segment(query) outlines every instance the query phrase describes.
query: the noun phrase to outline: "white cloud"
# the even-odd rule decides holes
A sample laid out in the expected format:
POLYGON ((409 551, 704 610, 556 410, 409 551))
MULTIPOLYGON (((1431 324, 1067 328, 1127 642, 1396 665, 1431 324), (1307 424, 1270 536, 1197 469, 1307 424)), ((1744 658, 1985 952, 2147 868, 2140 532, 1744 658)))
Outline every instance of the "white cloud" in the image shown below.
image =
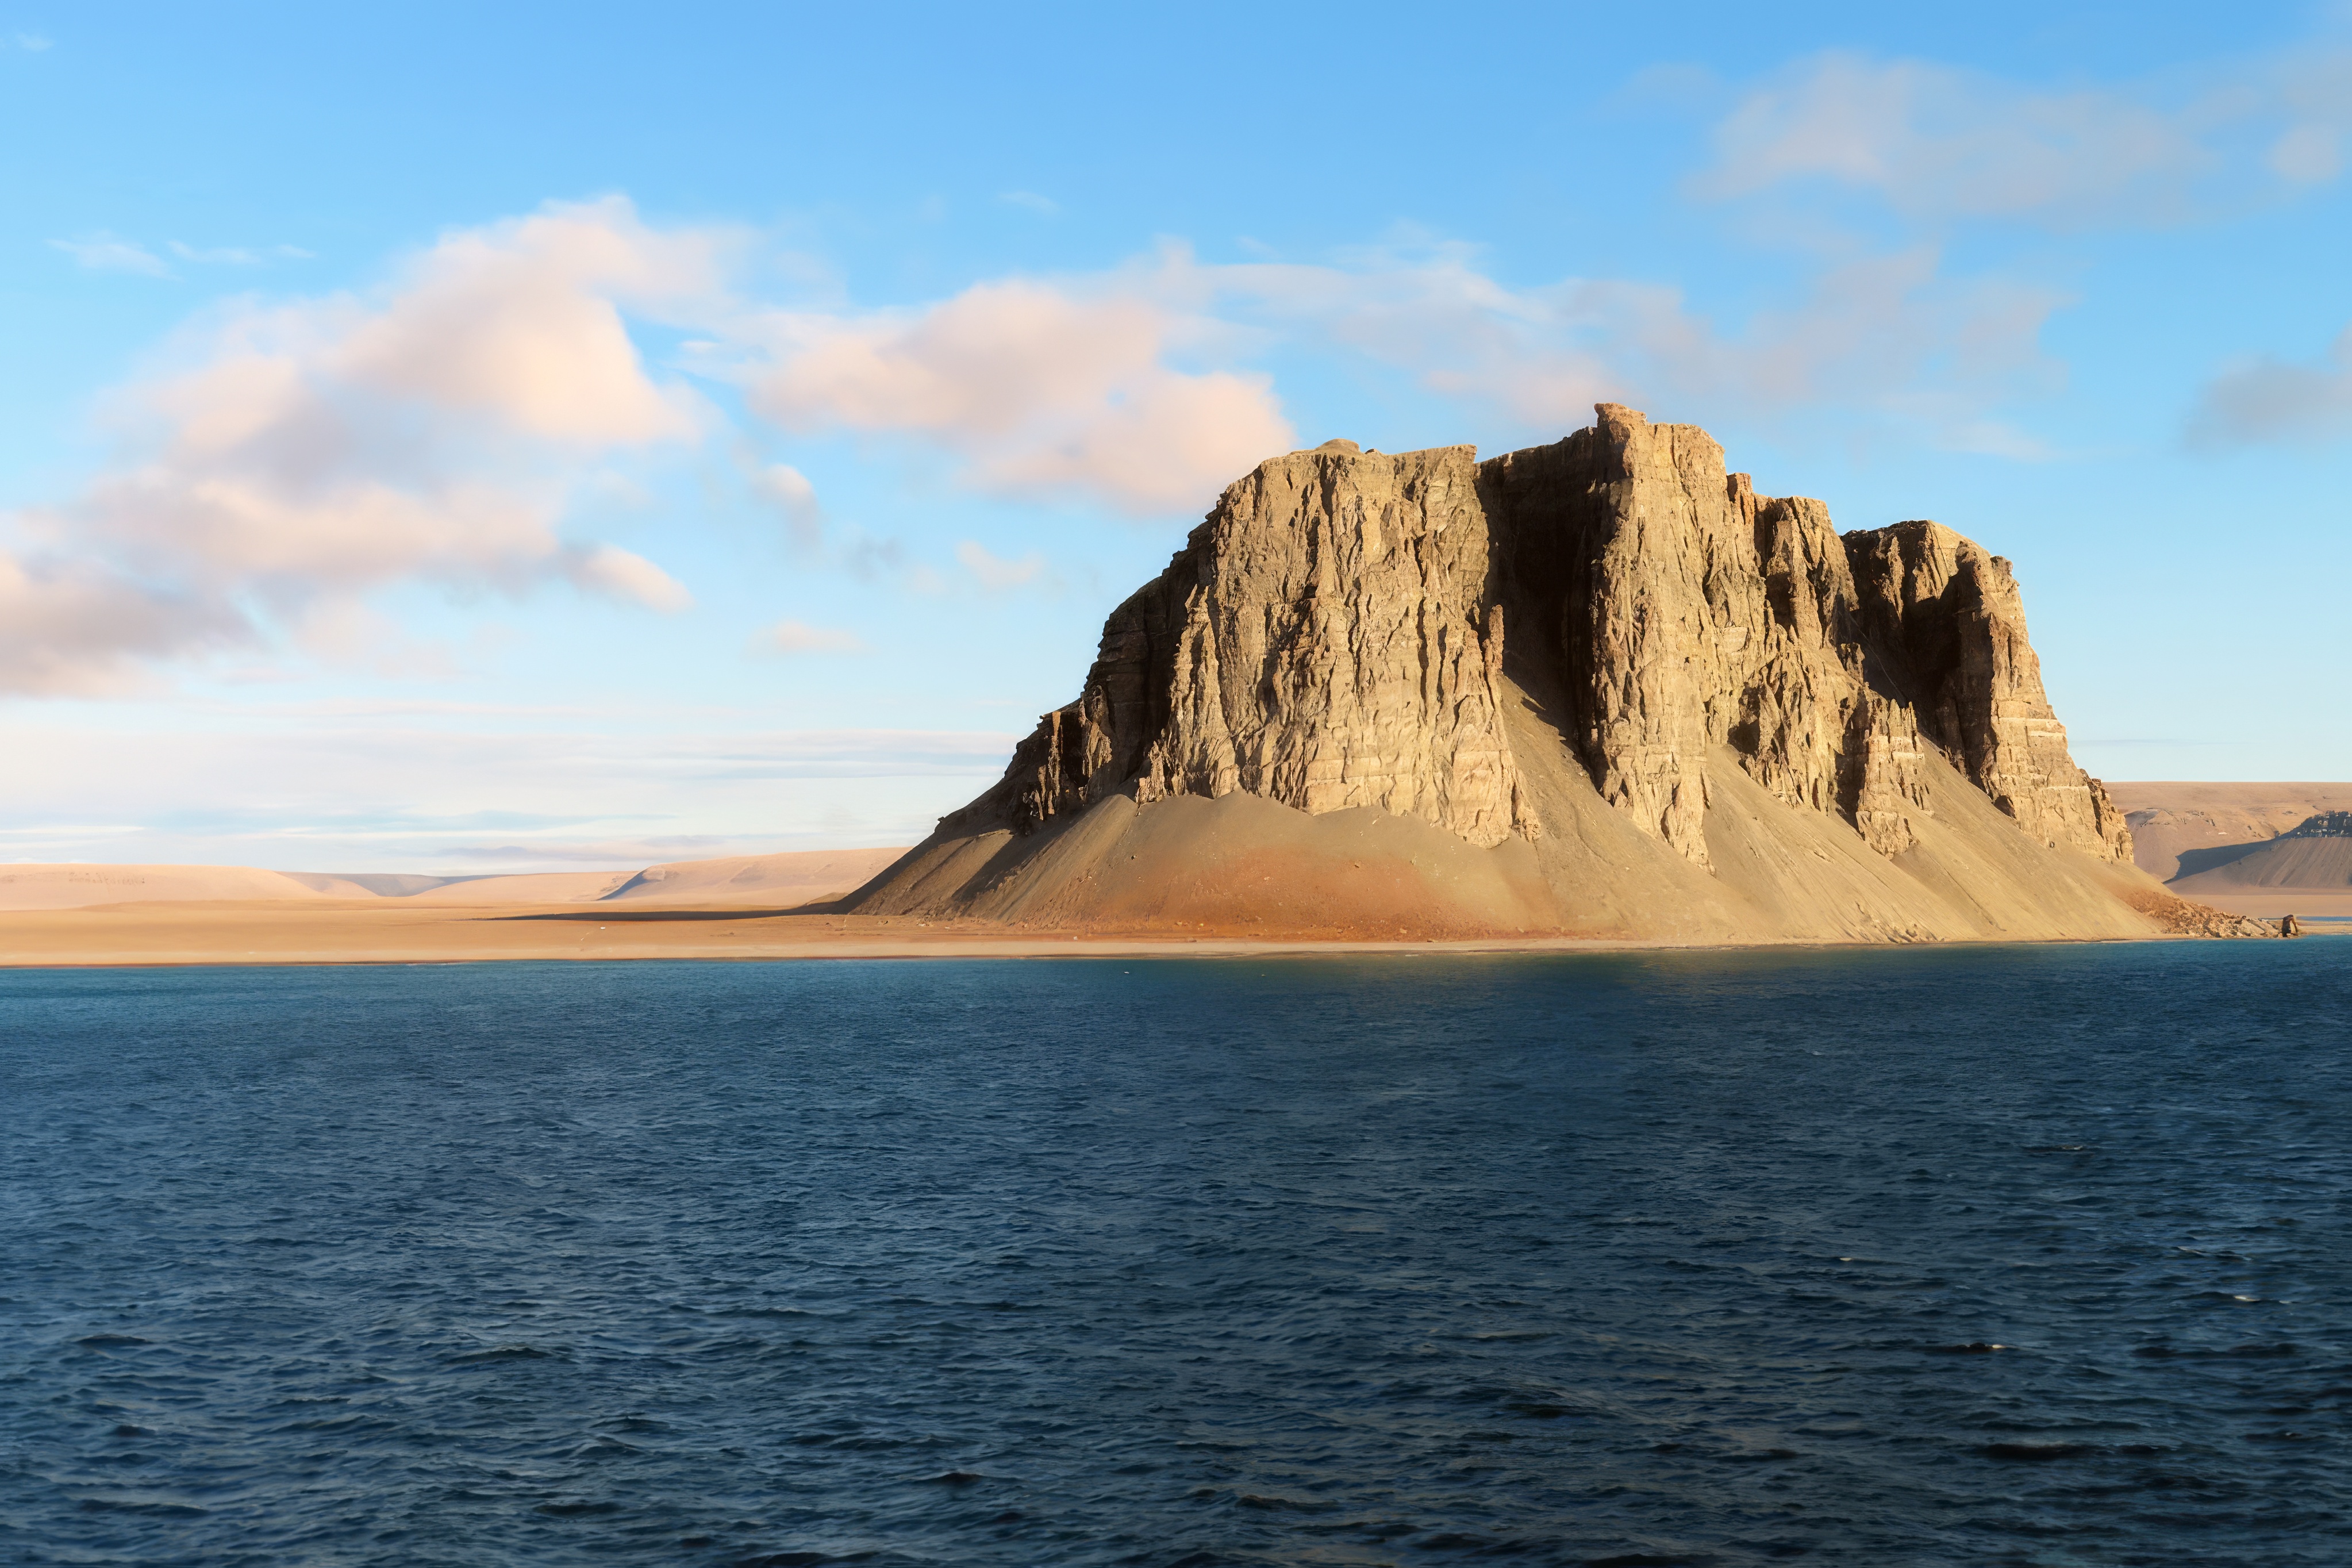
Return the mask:
POLYGON ((625 202, 612 199, 590 205, 551 206, 528 218, 446 236, 417 262, 406 287, 383 310, 356 321, 327 353, 331 371, 368 389, 410 397, 446 410, 486 415, 527 435, 567 442, 633 444, 690 437, 697 430, 695 400, 680 387, 656 385, 646 376, 622 316, 623 304, 655 307, 709 299, 719 291, 716 245, 710 235, 649 230, 625 202))
POLYGON ((162 278, 173 276, 168 266, 160 257, 142 246, 102 232, 74 239, 52 239, 50 246, 73 258, 78 265, 88 270, 122 272, 162 278))
POLYGON ((1026 585, 1041 578, 1045 565, 1043 556, 1034 551, 1016 561, 999 558, 975 541, 960 542, 955 552, 958 561, 985 591, 1001 592, 1026 585))
POLYGON ((2297 125, 2277 138, 2265 155, 2265 163, 2283 179, 2295 184, 2315 184, 2332 181, 2343 171, 2342 132, 2333 126, 2315 124, 2297 125))
MULTIPOLYGON (((691 603, 686 590, 648 560, 613 545, 569 542, 560 531, 571 493, 593 474, 583 458, 696 441, 706 421, 701 402, 680 384, 653 379, 629 336, 624 309, 657 319, 718 310, 721 235, 649 229, 623 200, 549 206, 530 216, 443 237, 380 292, 272 305, 239 300, 183 337, 159 367, 114 398, 122 457, 65 504, 17 515, 17 529, 47 560, 85 563, 25 581, 57 583, 56 616, 79 604, 88 636, 52 644, 79 653, 97 676, 121 660, 215 647, 227 626, 252 639, 268 622, 294 626, 326 602, 405 581, 516 593, 550 579, 669 612, 691 603), (111 575, 203 610, 134 629, 106 610, 121 598, 73 597, 60 584, 111 575)), ((0 689, 51 689, 61 680, 57 659, 0 644, 0 689)))
MULTIPOLYGON (((650 226, 615 197, 447 234, 374 291, 280 302, 235 300, 192 328, 113 403, 121 455, 64 503, 16 515, 24 597, 57 595, 39 625, 79 615, 84 633, 0 644, 0 689, 39 690, 118 679, 129 663, 330 625, 352 602, 396 583, 518 595, 550 581, 673 613, 692 603, 688 590, 642 554, 565 535, 575 501, 640 491, 615 464, 695 444, 726 422, 687 382, 648 369, 632 334, 645 322, 688 330, 685 359, 742 387, 751 411, 788 433, 856 432, 927 443, 947 455, 965 485, 999 496, 1070 498, 1140 515, 1196 514, 1254 464, 1297 444, 1258 357, 1282 348, 1381 366, 1535 435, 1581 426, 1594 401, 1622 398, 1678 418, 1778 417, 1831 407, 1908 425, 1950 448, 2032 457, 2035 445, 1996 417, 2000 403, 2053 376, 2037 339, 2059 293, 1997 279, 1953 280, 1927 244, 1822 268, 1807 296, 1722 327, 1664 285, 1606 278, 1514 285, 1489 273, 1470 247, 1422 240, 1359 251, 1324 264, 1205 264, 1174 246, 1093 275, 986 279, 948 299, 883 310, 782 310, 740 304, 728 294, 730 234, 650 226), (133 627, 124 607, 174 606, 133 627)), ((748 487, 812 551, 824 542, 816 489, 797 467, 744 458, 748 487)), ((850 528, 821 560, 924 594, 949 586, 893 541, 850 528)), ((956 553, 968 580, 991 593, 1051 582, 1042 557, 1000 558, 968 540, 956 553)))
POLYGON ((235 247, 198 247, 175 239, 168 243, 167 248, 179 259, 194 264, 247 267, 265 266, 274 261, 314 258, 311 252, 289 245, 278 245, 257 249, 235 247))
POLYGON ((2205 385, 2188 433, 2191 446, 2210 447, 2352 437, 2352 328, 2348 328, 2334 342, 2325 361, 2316 364, 2294 363, 2268 357, 2248 359, 2227 369, 2205 385))
POLYGON ((814 547, 822 537, 823 513, 814 485, 800 470, 788 464, 775 463, 754 468, 750 478, 753 494, 780 511, 783 516, 793 542, 804 548, 814 547))
POLYGON ((911 434, 936 442, 961 458, 963 479, 982 491, 1013 496, 1084 495, 1139 515, 1198 510, 1234 476, 1294 440, 1266 377, 1222 369, 1180 370, 1169 359, 1212 324, 1186 316, 1123 272, 1057 283, 1016 279, 982 283, 946 301, 915 310, 857 314, 772 313, 745 324, 756 355, 744 371, 751 408, 787 430, 911 434))
POLYGON ((983 282, 946 301, 890 312, 759 315, 739 330, 752 350, 739 368, 754 411, 790 430, 847 429, 917 437, 952 453, 964 483, 995 494, 1078 496, 1143 515, 1204 510, 1226 484, 1296 442, 1267 380, 1247 371, 1244 355, 1278 344, 1363 358, 1402 373, 1433 394, 1487 410, 1528 431, 1563 431, 1588 423, 1594 401, 1627 398, 1696 419, 1734 414, 1765 419, 1834 405, 1903 423, 1951 448, 2021 454, 2032 446, 1990 414, 2001 399, 2046 387, 2057 374, 2038 343, 2042 325, 2066 297, 2056 290, 2000 279, 1950 279, 1928 244, 1825 267, 1804 297, 1727 329, 1696 313, 1673 287, 1627 279, 1576 279, 1517 287, 1486 273, 1472 247, 1425 241, 1357 251, 1328 264, 1204 264, 1175 247, 1094 276, 983 282))
POLYGON ((795 619, 786 619, 759 633, 752 641, 756 651, 785 655, 819 653, 851 654, 868 652, 868 645, 853 632, 816 626, 795 619))
POLYGON ((1939 254, 1930 246, 1863 258, 1824 269, 1801 299, 1726 331, 1691 309, 1676 289, 1625 279, 1580 279, 1515 288, 1480 270, 1469 247, 1429 245, 1364 251, 1334 267, 1257 264, 1198 268, 1181 256, 1165 259, 1171 290, 1224 300, 1237 321, 1356 352, 1407 373, 1433 393, 1486 408, 1528 429, 1562 431, 1589 423, 1593 402, 1619 398, 1697 420, 1733 415, 1770 421, 1798 411, 1840 406, 1909 424, 1939 444, 1980 450, 1988 405, 2053 374, 2037 343, 2041 324, 2063 298, 2053 291, 1997 281, 1955 282, 1939 274, 1939 254))
POLYGON ((659 567, 640 555, 611 544, 601 544, 575 556, 568 574, 582 586, 663 613, 677 613, 692 606, 692 594, 659 567))
POLYGON ((137 689, 142 683, 140 660, 195 650, 227 647, 250 638, 243 619, 215 602, 153 587, 100 564, 36 558, 26 560, 0 552, 0 689, 43 696, 109 696, 137 689))
POLYGON ((755 477, 754 485, 761 493, 779 505, 796 511, 814 508, 817 502, 813 483, 794 467, 778 462, 762 468, 755 477))
POLYGON ((1937 64, 1832 51, 1809 59, 1748 90, 1714 130, 1715 163, 1690 187, 1704 198, 1738 198, 1813 183, 1870 193, 1911 220, 2016 219, 2060 229, 2184 222, 2250 200, 2256 162, 2293 186, 2325 182, 2341 171, 2336 139, 2352 119, 2352 54, 2308 50, 2210 70, 2191 89, 2142 85, 2043 89, 1937 64))
POLYGON ((1025 190, 1003 192, 999 198, 1003 203, 1045 216, 1057 216, 1061 210, 1059 204, 1042 195, 1025 190))

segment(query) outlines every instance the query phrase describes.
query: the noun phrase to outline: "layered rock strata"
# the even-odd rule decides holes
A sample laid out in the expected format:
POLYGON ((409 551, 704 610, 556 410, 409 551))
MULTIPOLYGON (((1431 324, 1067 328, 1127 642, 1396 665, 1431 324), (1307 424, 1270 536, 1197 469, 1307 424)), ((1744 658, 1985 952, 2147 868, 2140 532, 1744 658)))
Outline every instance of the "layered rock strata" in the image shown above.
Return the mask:
MULTIPOLYGON (((1560 790, 1556 755, 1569 757, 1610 814, 1705 876, 1729 845, 1752 859, 1757 840, 1728 818, 1764 798, 1852 834, 1881 862, 1907 863, 1959 779, 1981 793, 1968 834, 1989 802, 2039 848, 2076 852, 2102 867, 2129 865, 2130 834, 2102 787, 2074 765, 2045 694, 2010 563, 1931 521, 1839 535, 1819 500, 1759 496, 1706 433, 1602 404, 1593 426, 1556 443, 1480 462, 1466 446, 1383 455, 1342 441, 1271 459, 1230 488, 1160 575, 1113 611, 1077 700, 1044 717, 996 787, 943 822, 933 844, 1038 834, 1120 798, 1143 807, 1177 797, 1255 796, 1315 816, 1362 807, 1422 821, 1482 848, 1570 830, 1591 850, 1595 823, 1560 790)), ((1024 853, 1008 845, 987 853, 998 882, 1024 853)))
POLYGON ((1603 795, 1693 861, 1705 865, 1707 748, 1727 743, 1748 773, 1788 804, 1838 811, 1881 853, 1898 855, 1917 840, 1911 816, 1927 808, 1916 767, 1923 740, 1938 747, 2029 833, 2109 861, 2129 859, 2128 832, 2101 787, 2073 763, 2042 686, 2009 564, 1940 525, 1918 522, 1838 536, 1820 501, 1757 496, 1744 474, 1726 474, 1722 449, 1696 426, 1651 425, 1638 413, 1604 404, 1594 426, 1552 447, 1510 454, 1484 465, 1482 476, 1522 612, 1554 618, 1577 745, 1603 795))
POLYGON ((1380 456, 1338 441, 1266 462, 1230 489, 1164 574, 1113 611, 1078 700, 1046 716, 1016 752, 1003 784, 951 821, 1005 820, 1028 830, 1131 786, 1140 800, 1247 792, 1314 814, 1366 805, 1432 821, 1482 847, 1538 828, 1525 809, 1500 716, 1501 621, 1486 591, 1490 548, 1472 447, 1380 456))
POLYGON ((2053 847, 2066 846, 2123 862, 2132 856, 2129 826, 2102 785, 2075 766, 2042 682, 2038 658, 2028 642, 2021 594, 2010 562, 1932 521, 1912 521, 1847 536, 1846 544, 1860 597, 1862 626, 1896 686, 1912 696, 1922 731, 1956 761, 2000 808, 2053 847))

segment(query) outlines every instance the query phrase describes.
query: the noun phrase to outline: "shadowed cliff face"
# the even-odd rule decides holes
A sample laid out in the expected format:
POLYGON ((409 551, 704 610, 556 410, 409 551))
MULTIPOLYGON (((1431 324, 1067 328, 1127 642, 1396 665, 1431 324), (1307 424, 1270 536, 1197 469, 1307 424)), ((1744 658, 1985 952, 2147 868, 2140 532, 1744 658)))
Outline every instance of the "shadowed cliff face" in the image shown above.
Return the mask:
POLYGON ((1894 679, 1914 704, 1919 727, 2002 809, 2046 843, 2076 847, 2120 861, 2132 854, 2128 827, 2102 786, 2074 765, 2042 682, 2038 658, 2028 642, 2021 594, 2009 563, 1937 523, 1913 521, 1847 536, 1846 544, 1860 594, 1862 623, 1894 679))
POLYGON ((1791 809, 1839 818, 1881 856, 1899 857, 1919 842, 1932 749, 2042 845, 2127 863, 2130 837, 2105 791, 2074 764, 2043 691, 2010 565, 1939 525, 1917 521, 1839 537, 1819 501, 1759 497, 1706 433, 1603 404, 1593 428, 1480 464, 1467 447, 1384 456, 1340 442, 1269 460, 1230 489, 1160 576, 1114 611, 1078 700, 1045 717, 995 789, 941 823, 942 833, 1034 829, 1124 792, 1144 805, 1171 796, 1253 795, 1315 815, 1365 805, 1432 823, 1483 847, 1545 833, 1503 716, 1513 686, 1542 709, 1607 805, 1693 865, 1712 869, 1707 823, 1731 765, 1791 809))

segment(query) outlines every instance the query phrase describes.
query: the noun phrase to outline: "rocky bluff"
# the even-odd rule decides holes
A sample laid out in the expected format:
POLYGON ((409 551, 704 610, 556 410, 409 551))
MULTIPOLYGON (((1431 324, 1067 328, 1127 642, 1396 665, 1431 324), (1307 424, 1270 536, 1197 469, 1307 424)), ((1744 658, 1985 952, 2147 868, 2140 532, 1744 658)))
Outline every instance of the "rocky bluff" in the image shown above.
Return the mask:
POLYGON ((2044 691, 2011 564, 1940 524, 1922 521, 1838 535, 1819 501, 1759 497, 1706 433, 1602 404, 1597 424, 1558 443, 1478 463, 1469 447, 1381 456, 1342 441, 1268 461, 1228 491, 1161 576, 1113 612, 1080 699, 1046 717, 1015 755, 1003 791, 977 804, 1029 828, 1133 783, 1143 798, 1246 791, 1313 813, 1361 805, 1423 816, 1480 845, 1542 828, 1528 809, 1499 718, 1505 658, 1560 700, 1565 731, 1604 798, 1693 861, 1708 861, 1702 833, 1712 748, 1727 744, 1740 766, 1788 804, 1839 813, 1883 854, 1910 847, 1922 742, 1937 747, 2028 833, 2115 862, 2130 859, 2128 830, 2101 785, 2074 765, 2044 691))
POLYGON ((1412 903, 1410 888, 1360 921, 1367 855, 1412 868, 1434 917, 1402 929, 1687 930, 1691 934, 1927 936, 2021 931, 2001 914, 2026 889, 2035 934, 2142 932, 2151 918, 2122 814, 2074 762, 2044 691, 2011 564, 1948 529, 1923 521, 1839 535, 1820 501, 1759 496, 1705 432, 1602 404, 1595 424, 1558 442, 1480 462, 1467 446, 1380 455, 1342 441, 1271 459, 1229 488, 1163 573, 1112 612, 1080 694, 1020 743, 1003 779, 860 896, 866 910, 1186 923, 1185 911, 1248 921, 1251 892, 1276 899, 1275 862, 1329 891, 1334 927, 1381 922, 1412 903), (1350 846, 1237 805, 1224 817, 1176 812, 1196 854, 1186 861, 1154 812, 1237 796, 1318 818, 1357 813, 1350 846), (1503 855, 1484 868, 1392 834, 1372 847, 1374 819, 1426 824, 1457 847, 1503 855), (2034 883, 2044 860, 2083 898, 2084 915, 2051 914, 2034 883), (1192 891, 1141 888, 1149 863, 1192 891), (1045 847, 1109 807, 1111 815, 1056 853, 1045 847), (1986 840, 1989 806, 2017 845, 1986 840))

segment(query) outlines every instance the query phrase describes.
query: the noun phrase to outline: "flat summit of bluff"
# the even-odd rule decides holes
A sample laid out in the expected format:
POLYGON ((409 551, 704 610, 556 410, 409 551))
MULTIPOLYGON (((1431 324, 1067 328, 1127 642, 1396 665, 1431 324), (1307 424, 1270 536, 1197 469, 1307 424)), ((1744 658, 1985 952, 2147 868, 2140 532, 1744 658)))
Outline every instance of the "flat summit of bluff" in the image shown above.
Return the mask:
POLYGON ((1563 935, 1734 942, 2119 937, 2245 928, 2170 894, 2134 866, 2124 816, 2074 761, 2044 691, 2011 564, 1943 526, 1920 521, 1839 535, 1820 501, 1758 495, 1705 432, 1602 404, 1594 425, 1559 441, 1480 462, 1469 446, 1384 455, 1341 441, 1270 459, 1229 488, 1163 573, 1112 612, 1081 692, 1020 744, 1003 778, 842 906, 857 912, 1093 929, 1369 938, 1563 935))

